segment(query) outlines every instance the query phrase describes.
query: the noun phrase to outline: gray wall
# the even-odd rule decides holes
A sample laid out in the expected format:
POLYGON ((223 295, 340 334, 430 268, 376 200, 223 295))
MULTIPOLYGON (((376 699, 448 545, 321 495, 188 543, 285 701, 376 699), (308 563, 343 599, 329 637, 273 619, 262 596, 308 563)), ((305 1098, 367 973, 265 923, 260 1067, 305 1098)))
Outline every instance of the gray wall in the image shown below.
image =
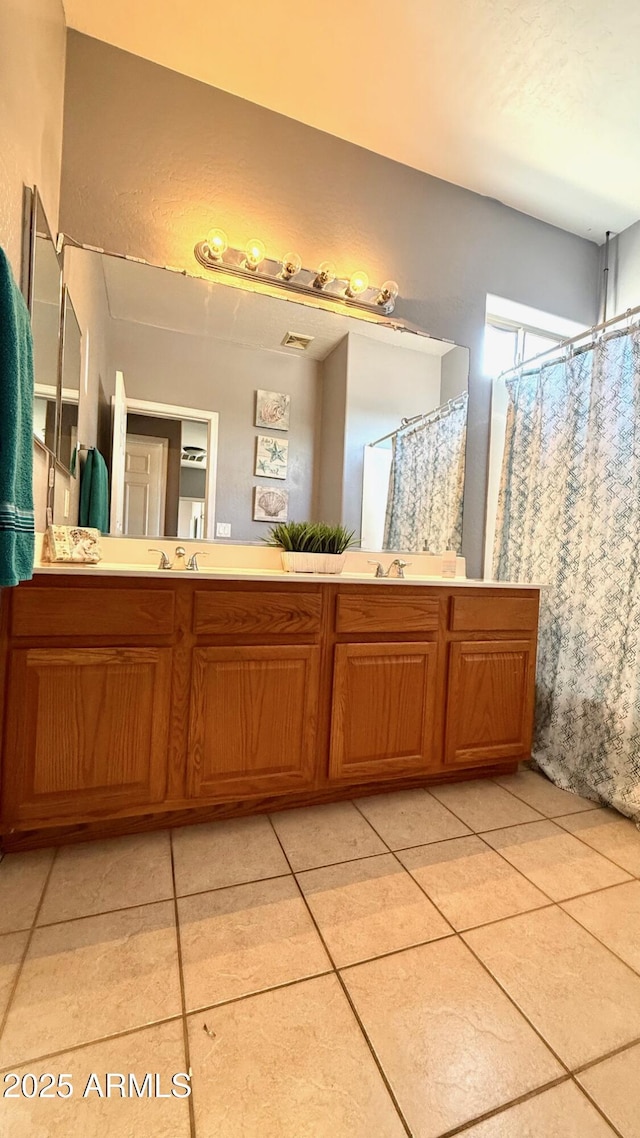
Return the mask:
POLYGON ((343 273, 362 265, 376 282, 393 276, 401 285, 397 314, 471 349, 470 416, 463 544, 472 572, 480 572, 490 411, 490 383, 480 374, 486 297, 489 292, 590 325, 597 315, 598 251, 596 245, 478 195, 392 161, 75 32, 69 32, 61 207, 62 228, 83 242, 194 270, 193 246, 214 223, 224 226, 233 244, 242 244, 256 233, 272 251, 296 248, 307 266, 331 256, 343 273))
POLYGON ((617 236, 612 243, 610 259, 610 281, 608 315, 613 316, 630 308, 640 305, 640 220, 617 236))
MULTIPOLYGON (((66 34, 61 0, 3 0, 0 4, 0 244, 8 254, 17 282, 21 276, 24 185, 39 187, 47 216, 53 231, 57 230, 61 163, 66 34)), ((43 531, 46 522, 48 459, 46 452, 36 446, 34 450, 34 496, 36 528, 43 531)))
POLYGON ((281 353, 265 351, 125 321, 111 320, 109 329, 111 372, 122 370, 128 397, 219 412, 218 478, 216 500, 216 520, 231 523, 233 540, 259 540, 267 535, 267 524, 253 521, 252 487, 260 484, 290 491, 289 518, 300 519, 313 516, 319 366, 315 361, 281 353), (290 442, 287 480, 262 479, 254 476, 256 436, 271 432, 255 427, 255 392, 259 388, 284 392, 291 395, 290 430, 281 436, 290 442))
POLYGON ((345 336, 323 362, 322 368, 320 416, 321 433, 318 492, 318 519, 334 525, 343 521, 343 484, 345 457, 344 443, 347 400, 347 386, 349 335, 345 336))

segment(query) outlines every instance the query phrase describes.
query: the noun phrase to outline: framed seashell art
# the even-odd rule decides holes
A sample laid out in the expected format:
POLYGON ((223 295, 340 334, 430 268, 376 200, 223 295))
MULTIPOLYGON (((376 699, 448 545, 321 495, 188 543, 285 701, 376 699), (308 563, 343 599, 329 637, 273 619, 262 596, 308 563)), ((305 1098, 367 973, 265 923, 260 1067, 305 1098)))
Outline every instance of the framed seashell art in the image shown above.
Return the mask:
POLYGON ((255 475, 271 478, 285 479, 287 475, 288 453, 288 440, 261 435, 257 435, 256 452, 255 475))
POLYGON ((253 521, 259 521, 278 522, 287 520, 288 514, 288 504, 289 496, 287 491, 257 485, 254 489, 254 504, 253 521))
POLYGON ((255 426, 274 430, 289 431, 290 405, 291 400, 289 395, 270 391, 258 390, 256 394, 256 413, 255 426))

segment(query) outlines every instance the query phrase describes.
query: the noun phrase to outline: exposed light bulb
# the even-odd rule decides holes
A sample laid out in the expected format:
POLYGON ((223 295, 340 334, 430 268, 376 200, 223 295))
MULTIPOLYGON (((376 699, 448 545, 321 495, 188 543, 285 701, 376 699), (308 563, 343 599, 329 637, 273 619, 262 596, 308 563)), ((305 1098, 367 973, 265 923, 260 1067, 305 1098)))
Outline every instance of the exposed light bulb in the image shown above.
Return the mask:
POLYGON ((332 262, 327 260, 320 263, 317 270, 317 274, 314 280, 313 284, 315 288, 322 289, 326 286, 334 281, 336 276, 336 265, 332 262))
POLYGON ((281 275, 284 280, 288 281, 299 272, 302 266, 302 262, 301 258, 296 252, 291 253, 287 253, 282 260, 282 271, 281 275))
POLYGON ((392 280, 388 280, 383 283, 375 302, 380 305, 384 305, 395 302, 399 293, 399 288, 398 283, 392 280))
POLYGON ((252 239, 247 244, 245 250, 246 258, 244 266, 254 272, 265 257, 265 246, 260 240, 252 239))
POLYGON ((216 261, 221 260, 224 253, 228 247, 228 241, 226 233, 221 229, 215 228, 210 230, 207 235, 206 242, 211 258, 216 261))
POLYGON ((369 280, 366 273, 360 270, 353 273, 350 278, 346 290, 346 296, 352 298, 365 292, 369 285, 369 280))

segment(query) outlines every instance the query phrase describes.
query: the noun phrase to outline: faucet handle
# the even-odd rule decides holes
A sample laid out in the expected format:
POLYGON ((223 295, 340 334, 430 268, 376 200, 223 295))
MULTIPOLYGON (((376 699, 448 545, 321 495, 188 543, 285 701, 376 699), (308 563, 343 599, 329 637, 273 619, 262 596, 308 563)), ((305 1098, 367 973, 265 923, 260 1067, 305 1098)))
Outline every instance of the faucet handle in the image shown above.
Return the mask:
POLYGON ((404 579, 404 569, 412 563, 406 561, 401 558, 395 558, 389 567, 386 575, 391 576, 391 570, 395 567, 398 580, 399 579, 404 579))
POLYGON ((195 551, 189 558, 187 562, 187 570, 194 571, 198 571, 199 568, 197 560, 199 556, 208 556, 207 551, 195 551))
POLYGON ((155 552, 160 554, 160 561, 158 567, 159 569, 164 570, 170 569, 171 564, 167 555, 165 551, 161 549, 152 547, 147 550, 150 552, 155 552))
POLYGON ((376 566, 375 577, 380 578, 384 577, 384 572, 382 564, 376 560, 368 559, 368 563, 376 566))

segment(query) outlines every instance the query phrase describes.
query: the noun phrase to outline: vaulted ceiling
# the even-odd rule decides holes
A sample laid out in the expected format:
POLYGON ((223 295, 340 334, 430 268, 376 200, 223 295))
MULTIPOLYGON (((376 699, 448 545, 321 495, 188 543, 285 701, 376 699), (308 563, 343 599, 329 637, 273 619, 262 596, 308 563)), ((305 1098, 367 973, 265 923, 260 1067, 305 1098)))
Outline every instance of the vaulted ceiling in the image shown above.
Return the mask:
POLYGON ((607 228, 618 233, 640 217, 640 2, 634 0, 225 0, 63 0, 70 27, 408 165, 502 201, 511 206, 601 243, 607 228))

